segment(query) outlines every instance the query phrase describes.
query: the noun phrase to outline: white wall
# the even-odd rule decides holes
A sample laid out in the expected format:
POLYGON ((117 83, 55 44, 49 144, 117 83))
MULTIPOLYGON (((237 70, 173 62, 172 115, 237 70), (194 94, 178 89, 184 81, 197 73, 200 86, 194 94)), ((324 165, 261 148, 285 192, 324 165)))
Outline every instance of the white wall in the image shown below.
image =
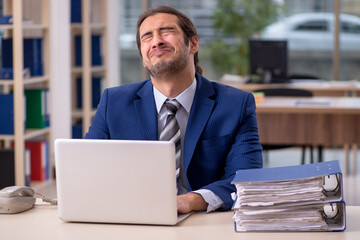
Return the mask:
POLYGON ((70 0, 64 0, 60 1, 56 0, 52 0, 50 8, 51 23, 50 30, 51 28, 50 39, 50 53, 51 73, 50 77, 51 85, 50 83, 51 95, 51 117, 50 122, 52 130, 52 139, 54 140, 58 138, 71 138, 71 79, 70 36, 70 0))

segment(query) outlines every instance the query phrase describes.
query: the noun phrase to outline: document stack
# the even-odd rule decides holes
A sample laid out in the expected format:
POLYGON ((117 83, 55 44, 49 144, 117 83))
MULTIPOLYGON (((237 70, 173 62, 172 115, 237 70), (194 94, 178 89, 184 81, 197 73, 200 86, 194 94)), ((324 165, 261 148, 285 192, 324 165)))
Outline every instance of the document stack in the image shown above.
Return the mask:
POLYGON ((235 231, 239 232, 248 231, 344 231, 346 226, 345 205, 343 198, 342 175, 338 161, 331 161, 319 163, 295 166, 270 168, 238 170, 232 183, 236 186, 237 191, 235 201, 233 208, 235 212, 233 217, 235 224, 235 231))

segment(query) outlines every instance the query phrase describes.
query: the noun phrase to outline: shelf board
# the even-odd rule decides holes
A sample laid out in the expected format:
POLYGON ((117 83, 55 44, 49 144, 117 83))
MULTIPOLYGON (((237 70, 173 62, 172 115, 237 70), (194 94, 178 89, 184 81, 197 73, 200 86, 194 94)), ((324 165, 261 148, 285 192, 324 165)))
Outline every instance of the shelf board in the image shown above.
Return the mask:
POLYGON ((24 29, 28 30, 26 29, 39 30, 44 30, 49 28, 49 25, 45 24, 23 24, 23 29, 24 29))
MULTIPOLYGON (((47 76, 42 76, 38 77, 34 77, 26 78, 23 80, 23 84, 26 85, 34 84, 37 83, 41 83, 49 81, 49 77, 47 76)), ((0 85, 5 85, 9 86, 14 85, 14 81, 13 79, 9 80, 5 79, 0 79, 0 85)))
POLYGON ((11 24, 0 24, 0 29, 5 30, 13 29, 13 25, 11 24))
MULTIPOLYGON (((106 24, 100 23, 92 23, 89 25, 92 30, 96 30, 98 29, 100 30, 105 28, 106 26, 106 24)), ((71 29, 76 30, 81 30, 83 28, 83 24, 81 23, 72 23, 71 25, 71 29)))
POLYGON ((45 127, 47 128, 39 129, 26 129, 25 138, 25 140, 27 140, 37 137, 42 136, 42 135, 50 133, 50 127, 45 127))
MULTIPOLYGON (((100 73, 105 71, 106 69, 106 67, 104 66, 94 66, 92 67, 91 68, 91 72, 94 73, 100 73)), ((81 74, 83 72, 83 68, 81 67, 73 67, 71 70, 72 73, 75 74, 81 74)))
MULTIPOLYGON (((45 24, 32 24, 24 23, 22 26, 24 30, 29 30, 27 29, 36 30, 41 30, 48 29, 49 27, 49 25, 45 24)), ((14 29, 13 25, 11 24, 0 24, 0 29, 5 30, 9 30, 14 29)))
POLYGON ((24 83, 25 85, 30 84, 41 83, 49 81, 51 79, 47 76, 41 76, 39 77, 33 77, 25 79, 24 78, 24 83))
MULTIPOLYGON (((45 127, 47 128, 39 129, 26 129, 24 136, 24 139, 27 140, 37 137, 41 136, 50 132, 50 127, 45 127)), ((15 135, 1 135, 0 133, 0 140, 11 141, 13 141, 15 139, 15 135)))

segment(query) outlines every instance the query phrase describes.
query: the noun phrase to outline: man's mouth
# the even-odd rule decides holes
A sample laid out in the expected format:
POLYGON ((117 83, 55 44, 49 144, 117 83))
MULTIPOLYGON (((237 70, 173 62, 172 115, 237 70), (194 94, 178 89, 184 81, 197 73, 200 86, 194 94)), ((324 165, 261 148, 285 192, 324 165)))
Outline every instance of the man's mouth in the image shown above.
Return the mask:
POLYGON ((174 51, 173 50, 173 48, 171 47, 162 47, 164 48, 159 48, 152 50, 149 54, 149 58, 156 56, 160 56, 166 53, 174 51))

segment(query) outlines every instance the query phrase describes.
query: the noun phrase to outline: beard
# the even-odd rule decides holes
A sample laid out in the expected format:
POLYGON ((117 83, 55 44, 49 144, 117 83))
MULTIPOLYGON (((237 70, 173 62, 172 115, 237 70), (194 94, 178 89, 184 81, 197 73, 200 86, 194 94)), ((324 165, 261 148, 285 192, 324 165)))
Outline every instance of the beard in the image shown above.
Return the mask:
POLYGON ((174 75, 177 74, 185 69, 189 62, 187 53, 187 49, 185 46, 180 53, 179 51, 179 55, 172 59, 168 60, 161 60, 155 64, 150 66, 145 66, 148 71, 150 75, 156 78, 163 77, 169 77, 174 75))

